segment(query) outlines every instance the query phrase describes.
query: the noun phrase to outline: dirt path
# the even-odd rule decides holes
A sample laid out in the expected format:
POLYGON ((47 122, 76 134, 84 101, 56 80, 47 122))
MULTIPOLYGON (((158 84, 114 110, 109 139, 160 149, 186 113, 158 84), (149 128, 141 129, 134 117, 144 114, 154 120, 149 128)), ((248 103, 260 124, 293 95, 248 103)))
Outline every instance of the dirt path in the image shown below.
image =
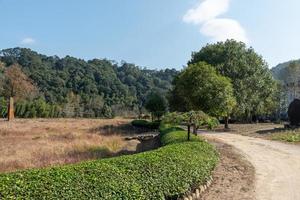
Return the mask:
POLYGON ((218 139, 239 149, 253 165, 255 167, 256 173, 255 195, 258 200, 300 200, 300 146, 291 145, 278 142, 270 141, 257 138, 253 138, 234 134, 223 133, 219 134, 205 134, 204 136, 210 139, 218 139))
POLYGON ((241 155, 239 150, 230 145, 223 143, 218 140, 210 140, 211 143, 214 144, 220 153, 220 161, 217 166, 213 173, 213 183, 205 193, 201 195, 201 200, 251 200, 255 199, 254 194, 254 190, 255 172, 254 168, 250 162, 242 155, 241 155))

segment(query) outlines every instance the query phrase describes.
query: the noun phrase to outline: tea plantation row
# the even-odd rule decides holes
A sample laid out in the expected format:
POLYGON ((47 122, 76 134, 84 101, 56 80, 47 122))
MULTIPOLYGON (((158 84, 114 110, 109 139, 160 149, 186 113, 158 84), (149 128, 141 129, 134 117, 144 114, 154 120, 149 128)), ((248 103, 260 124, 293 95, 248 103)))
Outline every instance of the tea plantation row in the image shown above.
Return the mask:
POLYGON ((188 191, 195 186, 203 183, 208 179, 218 160, 218 154, 212 146, 199 138, 193 137, 191 142, 186 142, 186 132, 179 128, 172 128, 163 127, 161 130, 161 140, 163 147, 153 151, 132 155, 86 162, 66 166, 43 169, 38 169, 23 171, 0 175, 0 199, 106 199, 110 200, 117 199, 129 200, 140 199, 175 199, 188 191))

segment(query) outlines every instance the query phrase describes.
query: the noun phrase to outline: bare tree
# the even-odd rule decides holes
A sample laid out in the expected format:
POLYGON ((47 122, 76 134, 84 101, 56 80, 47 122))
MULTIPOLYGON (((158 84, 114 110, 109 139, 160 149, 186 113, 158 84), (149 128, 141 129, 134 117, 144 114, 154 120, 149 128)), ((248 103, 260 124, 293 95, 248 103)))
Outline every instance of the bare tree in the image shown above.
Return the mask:
POLYGON ((6 68, 4 72, 5 81, 4 86, 4 92, 5 96, 9 98, 8 113, 8 119, 9 121, 14 119, 14 100, 17 101, 21 99, 28 99, 32 98, 36 95, 38 90, 37 89, 35 85, 33 84, 32 80, 27 77, 22 71, 19 65, 15 64, 6 68))

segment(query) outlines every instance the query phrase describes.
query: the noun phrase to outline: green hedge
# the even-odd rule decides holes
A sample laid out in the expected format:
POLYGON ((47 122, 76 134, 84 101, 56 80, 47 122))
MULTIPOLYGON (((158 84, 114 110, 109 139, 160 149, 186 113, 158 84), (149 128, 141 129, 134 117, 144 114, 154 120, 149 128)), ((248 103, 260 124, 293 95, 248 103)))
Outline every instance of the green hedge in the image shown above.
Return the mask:
POLYGON ((160 121, 148 122, 150 121, 144 120, 135 120, 130 123, 135 127, 143 128, 152 129, 158 129, 160 125, 160 121))
MULTIPOLYGON (((160 128, 161 138, 161 143, 163 146, 171 144, 187 142, 187 133, 184 129, 177 127, 169 127, 165 126, 160 128)), ((190 142, 203 142, 203 140, 199 137, 192 134, 191 135, 190 142)))
POLYGON ((129 200, 140 199, 175 199, 188 191, 195 186, 203 183, 208 179, 218 160, 218 155, 214 148, 209 144, 200 139, 195 138, 190 142, 186 142, 186 132, 181 129, 175 128, 161 128, 161 138, 162 142, 165 146, 153 151, 132 155, 86 162, 78 164, 59 167, 23 171, 0 175, 0 199, 106 199, 110 200, 117 199, 129 200))

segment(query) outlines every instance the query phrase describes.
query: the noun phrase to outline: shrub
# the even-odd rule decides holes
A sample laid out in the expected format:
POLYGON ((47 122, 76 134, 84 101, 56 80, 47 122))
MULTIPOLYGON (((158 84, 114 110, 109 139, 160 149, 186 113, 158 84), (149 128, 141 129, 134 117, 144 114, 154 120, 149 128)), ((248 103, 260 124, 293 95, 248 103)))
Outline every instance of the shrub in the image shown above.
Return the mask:
POLYGON ((130 123, 135 127, 150 129, 158 129, 160 125, 160 121, 148 122, 150 121, 142 120, 135 120, 130 123))
POLYGON ((273 140, 286 141, 284 142, 297 143, 295 142, 299 143, 300 141, 300 130, 298 129, 294 130, 284 131, 283 132, 276 134, 273 136, 272 137, 273 140))
MULTIPOLYGON (((187 142, 187 135, 185 130, 181 128, 177 127, 162 127, 160 128, 161 136, 161 144, 163 145, 167 145, 171 144, 187 142)), ((202 142, 202 140, 198 137, 194 135, 191 135, 190 142, 202 142)))
POLYGON ((214 118, 215 117, 210 117, 207 121, 207 127, 210 131, 211 130, 215 128, 219 125, 219 123, 218 119, 214 118))
POLYGON ((296 99, 289 105, 288 112, 289 119, 291 123, 291 125, 296 126, 298 126, 300 123, 300 100, 298 99, 296 99))
POLYGON ((218 158, 217 153, 213 147, 199 138, 193 137, 193 141, 186 142, 186 133, 182 129, 166 126, 162 126, 160 130, 162 134, 161 139, 164 146, 156 150, 139 154, 86 162, 78 164, 52 168, 23 171, 0 175, 0 199, 107 199, 111 200, 116 199, 132 200, 137 199, 175 199, 181 196, 195 186, 204 183, 209 177, 217 162, 218 158))

